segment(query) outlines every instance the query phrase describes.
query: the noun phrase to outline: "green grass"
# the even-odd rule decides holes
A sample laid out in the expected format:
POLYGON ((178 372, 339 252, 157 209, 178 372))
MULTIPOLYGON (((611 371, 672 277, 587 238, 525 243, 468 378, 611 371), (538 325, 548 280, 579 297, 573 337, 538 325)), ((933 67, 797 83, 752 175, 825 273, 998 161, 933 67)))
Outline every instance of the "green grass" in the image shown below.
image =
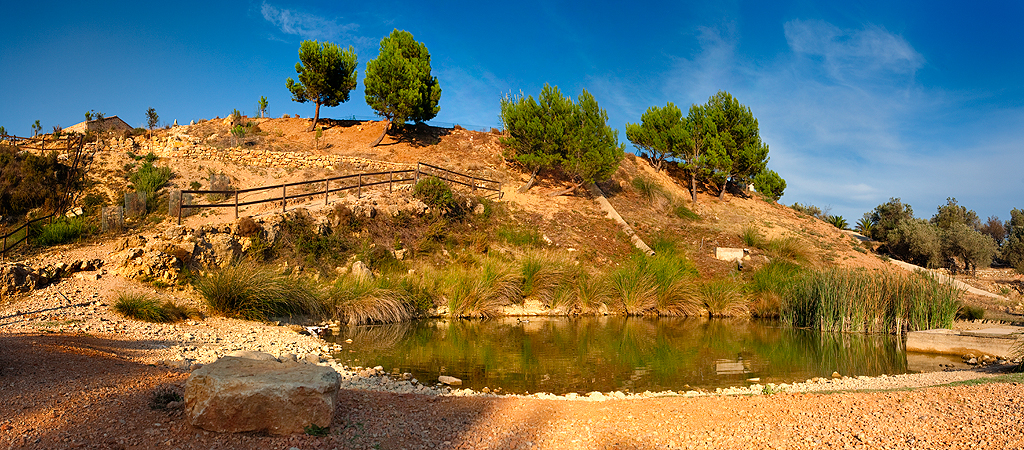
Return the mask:
POLYGON ((750 312, 753 317, 778 317, 782 304, 782 300, 801 272, 801 267, 792 262, 776 259, 756 270, 745 286, 746 293, 750 299, 750 312))
POLYGON ((522 298, 521 280, 507 262, 488 259, 479 264, 468 267, 457 265, 448 266, 439 276, 439 289, 448 307, 448 313, 450 317, 472 318, 479 317, 484 318, 496 316, 502 307, 520 302, 522 298))
POLYGON ((161 304, 160 301, 143 293, 120 293, 113 306, 113 310, 123 316, 131 319, 157 323, 167 323, 185 320, 191 317, 198 317, 198 312, 176 305, 172 301, 167 301, 161 304))
POLYGON ((707 282, 700 286, 700 299, 707 312, 709 317, 733 317, 743 315, 747 312, 747 303, 742 291, 741 284, 729 279, 720 279, 707 282))
POLYGON ((798 239, 794 237, 787 237, 769 240, 763 248, 768 255, 774 258, 780 258, 792 261, 807 261, 807 251, 798 239))
POLYGON ((542 245, 543 241, 541 236, 536 230, 524 229, 506 225, 500 227, 497 231, 497 236, 499 240, 507 244, 519 247, 537 247, 542 245))
POLYGON ((680 203, 675 205, 672 211, 674 215, 681 219, 689 221, 695 221, 700 220, 700 216, 683 204, 680 203))
POLYGON ((764 240, 756 228, 749 225, 743 229, 740 237, 744 244, 749 247, 754 247, 761 248, 764 244, 764 240))
POLYGON ((272 267, 260 266, 248 260, 219 270, 210 272, 198 278, 195 284, 195 289, 203 298, 211 311, 218 314, 250 320, 265 320, 272 316, 303 314, 324 315, 323 306, 319 297, 318 289, 302 279, 279 274, 272 267))
POLYGON ((550 305, 555 292, 560 288, 565 279, 567 262, 564 258, 560 258, 550 253, 533 251, 526 254, 520 261, 519 275, 522 281, 522 298, 535 298, 545 304, 550 305))
POLYGON ((593 275, 586 271, 582 265, 574 265, 566 267, 563 281, 553 293, 549 306, 560 310, 569 315, 587 314, 597 312, 602 305, 610 303, 611 299, 611 291, 607 281, 604 277, 593 275))
POLYGON ((652 257, 636 253, 618 269, 610 273, 608 282, 613 300, 610 305, 614 309, 628 315, 645 315, 692 316, 699 312, 700 304, 697 298, 695 277, 697 273, 695 265, 672 246, 670 241, 659 239, 653 242, 656 253, 652 257))
POLYGON ((666 198, 666 194, 660 185, 653 180, 641 176, 637 176, 632 179, 632 185, 637 191, 642 198, 650 203, 656 202, 659 198, 666 198))
POLYGON ((873 273, 860 270, 829 269, 807 273, 794 283, 781 310, 781 319, 792 326, 839 332, 880 332, 900 334, 906 331, 950 327, 958 310, 963 292, 953 286, 941 283, 929 275, 920 273, 909 274, 873 273))
POLYGON ((31 234, 33 242, 37 245, 45 247, 64 244, 74 242, 87 235, 92 233, 95 227, 89 224, 83 216, 71 218, 60 218, 55 220, 50 224, 37 227, 32 225, 34 229, 31 234))

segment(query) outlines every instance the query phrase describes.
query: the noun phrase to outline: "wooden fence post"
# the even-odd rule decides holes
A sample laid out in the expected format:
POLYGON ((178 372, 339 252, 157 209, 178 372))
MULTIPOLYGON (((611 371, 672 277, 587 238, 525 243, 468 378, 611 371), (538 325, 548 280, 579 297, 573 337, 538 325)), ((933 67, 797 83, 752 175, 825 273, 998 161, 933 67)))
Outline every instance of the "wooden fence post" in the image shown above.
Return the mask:
POLYGON ((392 189, 393 181, 393 175, 394 171, 389 171, 389 193, 393 192, 393 187, 392 189))
POLYGON ((420 172, 420 164, 418 161, 415 174, 415 183, 413 184, 417 184, 419 182, 420 172))
POLYGON ((329 185, 330 179, 326 179, 325 184, 325 206, 329 204, 329 185))
POLYGON ((282 212, 286 212, 286 185, 282 184, 282 212))
POLYGON ((237 220, 239 216, 239 195, 238 190, 236 187, 234 194, 234 201, 235 219, 237 220))
POLYGON ((177 224, 181 226, 181 208, 183 203, 182 200, 183 194, 182 194, 179 189, 178 203, 177 216, 177 224))

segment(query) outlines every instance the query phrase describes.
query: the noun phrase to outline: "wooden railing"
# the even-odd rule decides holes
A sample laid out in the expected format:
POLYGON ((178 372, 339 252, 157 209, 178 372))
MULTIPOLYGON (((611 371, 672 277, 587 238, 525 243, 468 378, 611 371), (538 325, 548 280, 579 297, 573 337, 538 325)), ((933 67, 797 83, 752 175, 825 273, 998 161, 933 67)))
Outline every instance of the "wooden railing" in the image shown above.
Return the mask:
POLYGON ((50 213, 52 214, 31 220, 23 224, 14 230, 2 236, 2 248, 0 248, 0 259, 6 259, 7 253, 19 244, 26 241, 29 237, 32 224, 40 221, 50 219, 50 223, 52 223, 52 218, 56 216, 56 213, 50 213), (25 230, 24 236, 18 238, 8 246, 8 241, 23 229, 25 230))
POLYGON ((234 208, 235 219, 239 218, 239 207, 281 201, 282 212, 286 211, 288 200, 323 197, 325 206, 330 203, 330 194, 356 189, 356 196, 361 198, 362 188, 387 184, 389 192, 393 191, 394 183, 418 182, 421 177, 432 176, 456 185, 466 186, 475 192, 479 190, 493 191, 498 199, 502 197, 502 182, 465 174, 420 162, 415 169, 410 169, 363 173, 252 188, 229 190, 181 190, 178 197, 177 222, 181 224, 182 209, 195 208, 234 208), (184 204, 184 194, 207 195, 225 195, 232 201, 222 203, 184 204), (261 192, 272 192, 280 189, 280 195, 271 195, 265 198, 253 200, 241 200, 240 195, 261 192), (316 187, 297 193, 289 193, 289 188, 296 188, 302 186, 316 186, 323 183, 323 188, 316 187))

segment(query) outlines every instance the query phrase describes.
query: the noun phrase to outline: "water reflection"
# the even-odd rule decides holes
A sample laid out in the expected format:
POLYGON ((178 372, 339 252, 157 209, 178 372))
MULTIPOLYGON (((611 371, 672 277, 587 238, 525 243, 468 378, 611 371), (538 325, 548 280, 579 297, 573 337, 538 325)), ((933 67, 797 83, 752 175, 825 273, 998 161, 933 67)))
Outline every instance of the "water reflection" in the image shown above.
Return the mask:
POLYGON ((551 392, 556 393, 625 390, 637 392, 745 385, 748 378, 760 378, 762 383, 802 381, 815 376, 830 376, 834 371, 850 376, 906 373, 909 367, 900 339, 889 335, 830 334, 794 329, 758 321, 721 319, 588 317, 580 318, 504 318, 488 320, 425 320, 391 325, 346 327, 334 339, 338 343, 353 339, 337 357, 350 365, 377 366, 407 372, 428 383, 442 374, 462 378, 467 388, 500 387, 506 392, 551 392))

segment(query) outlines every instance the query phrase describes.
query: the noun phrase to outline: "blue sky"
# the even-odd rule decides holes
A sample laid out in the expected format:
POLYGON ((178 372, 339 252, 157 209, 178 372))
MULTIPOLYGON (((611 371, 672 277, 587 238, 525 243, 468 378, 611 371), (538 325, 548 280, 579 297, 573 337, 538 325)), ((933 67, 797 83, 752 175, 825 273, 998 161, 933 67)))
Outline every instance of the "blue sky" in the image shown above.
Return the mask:
POLYGON ((950 196, 985 217, 1008 218, 1010 208, 1024 208, 1024 40, 1019 30, 1024 17, 1024 3, 1012 1, 967 5, 961 2, 639 2, 623 6, 617 2, 386 2, 298 2, 262 0, 213 2, 17 2, 4 6, 5 16, 25 19, 6 21, 0 45, 0 124, 10 133, 26 136, 37 118, 45 129, 79 123, 90 108, 143 127, 145 109, 153 106, 165 123, 228 115, 234 108, 253 114, 258 96, 268 96, 270 115, 313 115, 313 105, 292 102, 284 81, 293 74, 300 40, 317 39, 354 47, 359 57, 359 85, 348 103, 321 111, 326 117, 373 116, 362 95, 365 62, 376 57, 379 40, 395 28, 409 31, 429 48, 443 92, 437 121, 487 127, 499 126, 498 99, 510 93, 537 94, 546 82, 575 97, 584 88, 594 95, 625 142, 624 123, 637 122, 646 107, 672 102, 685 108, 725 89, 751 108, 770 147, 770 166, 788 181, 783 203, 811 203, 853 221, 890 197, 900 197, 926 219, 950 196))

